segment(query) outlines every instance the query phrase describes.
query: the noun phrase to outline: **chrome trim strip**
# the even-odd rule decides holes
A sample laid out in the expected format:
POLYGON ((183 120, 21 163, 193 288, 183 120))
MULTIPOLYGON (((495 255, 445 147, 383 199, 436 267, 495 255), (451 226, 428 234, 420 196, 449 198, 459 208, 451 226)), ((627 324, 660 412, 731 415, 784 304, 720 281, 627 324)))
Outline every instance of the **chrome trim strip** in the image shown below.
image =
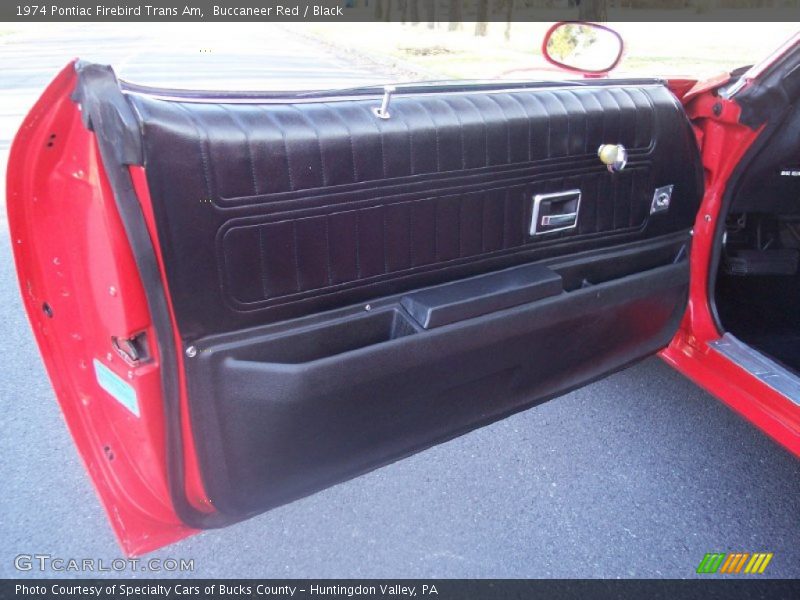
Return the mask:
MULTIPOLYGON (((192 90, 186 90, 186 96, 171 90, 163 92, 154 87, 151 91, 138 88, 134 89, 127 89, 123 86, 122 91, 123 95, 139 96, 167 101, 186 103, 258 104, 307 104, 346 101, 382 99, 383 95, 382 88, 374 92, 358 94, 345 92, 338 96, 334 91, 324 96, 270 96, 270 91, 256 92, 262 96, 253 95, 239 96, 233 94, 228 96, 211 94, 204 96, 191 95, 192 90)), ((495 89, 449 90, 442 89, 419 91, 405 91, 399 90, 394 93, 393 98, 417 98, 424 95, 432 96, 439 95, 473 95, 482 94, 486 95, 520 93, 528 91, 539 92, 573 90, 621 88, 624 84, 615 84, 605 85, 571 85, 567 84, 538 87, 534 86, 509 86, 495 89)), ((638 85, 643 89, 664 88, 663 84, 654 82, 638 85)))
POLYGON ((709 342, 709 346, 715 351, 729 359, 752 375, 800 407, 800 376, 777 363, 759 351, 744 343, 730 333, 726 333, 718 340, 709 342))

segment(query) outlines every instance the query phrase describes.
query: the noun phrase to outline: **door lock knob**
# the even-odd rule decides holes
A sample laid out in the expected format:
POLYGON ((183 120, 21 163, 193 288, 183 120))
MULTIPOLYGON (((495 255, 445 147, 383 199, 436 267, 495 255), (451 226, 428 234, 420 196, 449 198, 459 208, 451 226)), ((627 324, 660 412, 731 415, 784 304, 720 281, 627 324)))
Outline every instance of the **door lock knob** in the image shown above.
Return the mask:
POLYGON ((618 172, 624 169, 627 163, 628 157, 626 148, 620 144, 603 144, 598 149, 598 156, 602 162, 606 165, 610 173, 618 172))

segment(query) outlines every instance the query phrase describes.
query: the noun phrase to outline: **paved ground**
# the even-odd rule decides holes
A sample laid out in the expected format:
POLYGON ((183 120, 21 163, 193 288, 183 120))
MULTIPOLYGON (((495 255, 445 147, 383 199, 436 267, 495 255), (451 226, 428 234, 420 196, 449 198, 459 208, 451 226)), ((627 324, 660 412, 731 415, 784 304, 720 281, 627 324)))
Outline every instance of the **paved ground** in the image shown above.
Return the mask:
MULTIPOLYGON (((603 381, 347 483, 224 530, 208 532, 158 552, 156 556, 194 559, 196 576, 273 577, 690 577, 706 551, 768 551, 776 553, 767 573, 782 577, 800 577, 800 462, 655 358, 603 381)), ((65 558, 115 558, 121 555, 61 419, 18 298, 4 213, 0 225, 0 355, 5 361, 0 396, 0 576, 17 576, 12 559, 19 553, 46 553, 65 558)), ((37 29, 0 44, 0 153, 6 148, 18 120, 47 80, 73 55, 115 62, 128 77, 164 83, 167 63, 157 59, 167 46, 173 50, 178 70, 200 80, 204 74, 188 70, 206 29, 192 29, 192 40, 149 26, 37 29)), ((375 76, 366 65, 354 67, 301 38, 261 25, 238 32, 239 58, 212 53, 212 67, 221 69, 213 83, 223 87, 248 76, 243 65, 289 79, 288 87, 309 76, 340 86, 375 76)))

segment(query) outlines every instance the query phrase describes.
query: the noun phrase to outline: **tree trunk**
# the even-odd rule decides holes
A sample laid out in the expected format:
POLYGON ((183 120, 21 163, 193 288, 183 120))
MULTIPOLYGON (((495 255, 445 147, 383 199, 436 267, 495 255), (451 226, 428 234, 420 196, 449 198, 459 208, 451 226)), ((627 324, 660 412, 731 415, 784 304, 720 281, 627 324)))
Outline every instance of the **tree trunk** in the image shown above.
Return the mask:
POLYGON ((378 21, 382 20, 383 16, 382 12, 383 4, 383 0, 374 0, 374 20, 378 21))
POLYGON ((485 37, 487 35, 489 0, 478 0, 477 7, 477 11, 475 31, 475 36, 485 37))
POLYGON ((462 4, 461 0, 449 0, 449 30, 451 31, 460 30, 462 26, 462 4))
POLYGON ((506 26, 504 34, 505 41, 510 41, 511 35, 511 27, 515 5, 515 0, 506 0, 506 26))
POLYGON ((420 22, 419 11, 419 0, 407 0, 408 4, 409 17, 409 21, 412 25, 416 25, 420 22))
POLYGON ((579 7, 579 20, 584 21, 602 22, 607 20, 607 6, 608 0, 581 0, 579 7))
POLYGON ((437 0, 428 0, 425 2, 426 10, 426 17, 428 24, 429 29, 435 29, 436 16, 437 0))
POLYGON ((392 0, 386 0, 386 4, 383 17, 383 20, 387 22, 391 21, 392 9, 392 4, 393 4, 392 0))

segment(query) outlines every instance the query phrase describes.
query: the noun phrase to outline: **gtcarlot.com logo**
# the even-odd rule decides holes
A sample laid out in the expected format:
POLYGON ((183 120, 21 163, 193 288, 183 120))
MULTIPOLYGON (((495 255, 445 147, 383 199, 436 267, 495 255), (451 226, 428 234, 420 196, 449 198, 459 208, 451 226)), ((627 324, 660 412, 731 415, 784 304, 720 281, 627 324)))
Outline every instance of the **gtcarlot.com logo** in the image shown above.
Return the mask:
POLYGON ((700 574, 763 574, 773 557, 773 553, 708 553, 707 552, 695 571, 700 574))
POLYGON ((15 557, 14 566, 18 571, 61 572, 123 572, 127 571, 144 572, 194 572, 194 559, 156 558, 143 559, 131 558, 115 558, 111 559, 95 558, 73 558, 59 557, 48 554, 20 554, 15 557))

